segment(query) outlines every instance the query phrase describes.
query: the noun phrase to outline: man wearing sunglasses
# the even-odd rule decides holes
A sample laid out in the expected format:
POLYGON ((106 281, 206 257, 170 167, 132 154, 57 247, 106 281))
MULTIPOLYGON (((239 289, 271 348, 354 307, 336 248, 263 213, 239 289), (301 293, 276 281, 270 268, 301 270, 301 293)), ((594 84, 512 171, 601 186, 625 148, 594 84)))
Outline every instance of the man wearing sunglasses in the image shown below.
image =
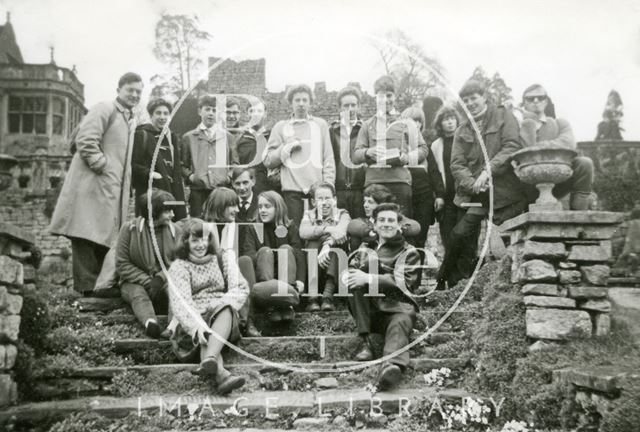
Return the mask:
MULTIPOLYGON (((556 119, 554 106, 544 88, 538 84, 533 84, 526 89, 523 94, 523 106, 525 110, 525 118, 522 123, 520 133, 526 146, 540 145, 547 146, 557 146, 576 149, 576 142, 570 124, 565 120, 560 118, 556 119)), ((572 162, 573 174, 571 178, 566 181, 555 186, 553 190, 554 197, 560 198, 570 193, 570 210, 588 210, 591 203, 593 184, 593 162, 589 157, 577 156, 572 162)))

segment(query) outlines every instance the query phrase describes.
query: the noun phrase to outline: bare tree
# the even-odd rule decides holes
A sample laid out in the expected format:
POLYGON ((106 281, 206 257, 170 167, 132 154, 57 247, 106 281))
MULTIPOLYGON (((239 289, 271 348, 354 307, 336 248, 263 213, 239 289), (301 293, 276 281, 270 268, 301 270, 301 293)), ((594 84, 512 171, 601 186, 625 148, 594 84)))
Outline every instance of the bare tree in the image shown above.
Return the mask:
POLYGON ((397 102, 400 109, 409 106, 423 99, 428 90, 441 84, 437 74, 443 75, 444 69, 437 59, 428 55, 425 49, 417 42, 401 30, 393 30, 384 34, 384 38, 392 44, 374 42, 373 46, 377 51, 386 73, 395 78, 397 85, 397 102))
POLYGON ((166 66, 167 72, 163 74, 156 74, 151 81, 155 84, 153 91, 154 95, 162 95, 169 93, 181 95, 192 85, 192 80, 198 76, 204 64, 200 56, 204 48, 204 43, 211 38, 211 34, 206 31, 200 29, 198 20, 195 16, 163 14, 156 25, 154 54, 156 58, 166 66))

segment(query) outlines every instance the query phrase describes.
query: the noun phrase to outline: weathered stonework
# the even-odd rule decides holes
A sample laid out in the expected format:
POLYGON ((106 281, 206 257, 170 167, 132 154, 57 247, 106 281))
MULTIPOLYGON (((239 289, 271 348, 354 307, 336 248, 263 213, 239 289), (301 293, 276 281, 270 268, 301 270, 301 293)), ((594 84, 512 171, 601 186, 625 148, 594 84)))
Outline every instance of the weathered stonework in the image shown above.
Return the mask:
POLYGON ((545 307, 554 308, 576 308, 576 301, 572 299, 563 297, 551 296, 531 295, 529 296, 525 296, 524 299, 525 306, 545 307))
POLYGON ((603 298, 607 297, 607 289, 603 287, 579 286, 569 286, 568 289, 568 296, 572 298, 582 299, 595 298, 603 298))
POLYGON ((16 346, 19 334, 23 302, 22 291, 24 287, 25 280, 35 280, 35 269, 31 265, 31 272, 25 275, 25 265, 22 261, 32 260, 31 250, 33 246, 31 241, 34 237, 16 227, 5 222, 0 222, 0 229, 0 407, 14 403, 17 399, 17 387, 11 372, 15 364, 18 352, 16 346))
POLYGON ((532 308, 526 310, 526 333, 528 337, 539 339, 562 340, 577 338, 587 338, 591 336, 592 332, 592 324, 590 316, 586 311, 554 309, 544 309, 532 308))
POLYGON ((523 255, 524 259, 535 259, 537 258, 555 260, 563 259, 567 254, 567 252, 564 244, 560 242, 538 242, 536 241, 528 240, 524 242, 523 255))
MULTIPOLYGON (((526 309, 526 328, 528 337, 543 340, 560 340, 608 335, 610 330, 610 318, 611 304, 607 297, 612 244, 610 240, 617 226, 622 220, 622 215, 608 212, 574 211, 559 211, 537 212, 533 211, 519 216, 504 223, 499 229, 511 232, 512 282, 522 284, 521 291, 526 309)), ((531 350, 544 349, 543 344, 531 345, 531 350)))
POLYGON ((518 270, 518 280, 520 283, 535 282, 554 282, 557 278, 557 274, 552 264, 546 262, 538 259, 527 261, 521 264, 518 270))
POLYGON ((584 282, 591 285, 600 286, 606 286, 610 275, 610 267, 606 265, 598 264, 600 265, 586 266, 579 267, 582 274, 582 278, 584 282))
POLYGON ((558 296, 560 293, 557 284, 537 283, 530 283, 524 285, 521 290, 522 295, 530 295, 553 296, 558 296))
POLYGON ((559 282, 564 285, 568 285, 580 283, 581 279, 581 273, 576 270, 558 270, 558 276, 559 282))
POLYGON ((575 245, 571 247, 568 257, 568 261, 581 262, 606 262, 611 260, 611 248, 601 244, 595 245, 575 245))

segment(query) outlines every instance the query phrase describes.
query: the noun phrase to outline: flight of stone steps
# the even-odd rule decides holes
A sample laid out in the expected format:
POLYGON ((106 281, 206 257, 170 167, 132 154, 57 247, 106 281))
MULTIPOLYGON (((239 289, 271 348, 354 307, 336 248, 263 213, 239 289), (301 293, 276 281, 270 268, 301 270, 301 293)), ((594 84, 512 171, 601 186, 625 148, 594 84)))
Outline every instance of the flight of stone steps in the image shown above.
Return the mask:
MULTIPOLYGON (((109 330, 115 353, 123 359, 123 365, 74 368, 65 371, 64 377, 54 373, 39 378, 37 389, 43 401, 19 405, 0 413, 0 425, 9 420, 30 422, 76 412, 96 412, 109 417, 123 417, 131 413, 160 411, 159 406, 185 412, 194 399, 210 403, 221 410, 230 409, 238 399, 237 409, 246 408, 252 413, 265 414, 265 399, 277 398, 277 412, 281 415, 302 410, 313 417, 319 405, 324 408, 350 406, 360 407, 369 406, 373 398, 379 398, 383 411, 398 412, 398 404, 415 398, 460 398, 468 396, 467 392, 453 388, 430 388, 426 384, 422 375, 434 369, 449 368, 455 377, 468 363, 470 359, 459 356, 457 342, 463 335, 455 324, 465 318, 454 312, 450 319, 411 349, 412 364, 398 389, 385 393, 376 392, 375 386, 378 366, 354 370, 341 370, 358 364, 350 360, 359 343, 355 335, 353 320, 343 304, 336 312, 298 313, 293 322, 286 324, 271 324, 264 315, 256 315, 255 323, 264 337, 242 338, 237 347, 256 357, 249 358, 231 348, 224 351, 225 365, 231 372, 248 378, 245 386, 225 397, 216 396, 215 387, 195 374, 198 364, 179 364, 171 352, 170 341, 148 339, 129 308, 118 298, 79 298, 79 321, 82 326, 99 326, 109 330)), ((445 311, 427 303, 422 307, 430 312, 422 315, 412 336, 412 341, 420 337, 445 311)), ((380 337, 375 347, 381 355, 382 341, 380 337)), ((167 316, 159 316, 161 324, 166 325, 167 316)))

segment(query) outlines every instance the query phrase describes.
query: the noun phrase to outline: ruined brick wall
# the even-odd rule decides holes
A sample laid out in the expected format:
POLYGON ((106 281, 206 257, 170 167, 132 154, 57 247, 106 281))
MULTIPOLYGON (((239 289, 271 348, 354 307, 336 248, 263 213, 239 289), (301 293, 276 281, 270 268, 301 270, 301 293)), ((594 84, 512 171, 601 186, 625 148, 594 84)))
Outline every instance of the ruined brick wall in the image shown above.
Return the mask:
MULTIPOLYGON (((267 126, 271 127, 278 121, 289 117, 291 113, 288 103, 285 98, 286 90, 281 92, 269 92, 266 87, 266 72, 264 59, 248 60, 237 62, 227 59, 210 72, 207 87, 209 93, 242 94, 248 94, 264 99, 267 109, 267 126)), ((312 106, 311 113, 316 116, 321 117, 330 122, 339 118, 339 111, 337 101, 337 96, 340 89, 327 91, 325 82, 317 82, 312 87, 315 94, 315 100, 312 106)), ((375 98, 364 92, 361 104, 361 113, 363 118, 368 118, 375 113, 375 98)), ((241 110, 245 115, 248 101, 241 100, 241 110)), ((221 59, 212 56, 209 60, 209 66, 213 65, 221 59)), ((353 86, 361 89, 359 83, 350 82, 344 84, 353 86)), ((243 119, 243 121, 248 121, 246 114, 243 119)))

